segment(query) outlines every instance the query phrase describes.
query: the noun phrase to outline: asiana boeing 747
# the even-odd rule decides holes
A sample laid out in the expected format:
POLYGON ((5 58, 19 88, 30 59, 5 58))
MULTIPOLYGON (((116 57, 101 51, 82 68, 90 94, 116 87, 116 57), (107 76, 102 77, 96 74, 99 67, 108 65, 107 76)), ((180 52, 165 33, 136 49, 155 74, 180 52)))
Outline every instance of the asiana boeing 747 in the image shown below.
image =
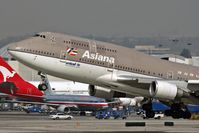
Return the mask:
POLYGON ((189 118, 191 115, 185 105, 188 104, 199 104, 199 68, 192 66, 170 62, 146 55, 133 49, 109 43, 87 39, 58 33, 46 32, 42 32, 25 40, 11 44, 8 49, 9 53, 16 59, 22 63, 39 71, 41 71, 51 75, 70 80, 90 84, 89 88, 95 92, 98 87, 114 90, 116 96, 126 94, 134 96, 143 96, 149 99, 147 103, 143 104, 143 108, 146 112, 147 117, 153 117, 154 113, 152 110, 152 105, 151 103, 152 99, 158 99, 170 105, 171 109, 166 111, 165 114, 173 117, 174 118, 189 118))

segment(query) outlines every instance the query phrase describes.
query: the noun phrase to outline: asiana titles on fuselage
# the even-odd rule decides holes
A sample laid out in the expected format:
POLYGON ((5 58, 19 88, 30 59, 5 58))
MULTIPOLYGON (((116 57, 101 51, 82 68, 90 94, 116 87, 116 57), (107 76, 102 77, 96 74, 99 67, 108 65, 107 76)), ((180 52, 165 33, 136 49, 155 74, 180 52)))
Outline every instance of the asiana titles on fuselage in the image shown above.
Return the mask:
POLYGON ((113 57, 105 56, 101 55, 98 53, 90 53, 87 49, 82 56, 82 58, 86 58, 94 60, 106 62, 112 64, 116 63, 115 62, 115 58, 113 57))

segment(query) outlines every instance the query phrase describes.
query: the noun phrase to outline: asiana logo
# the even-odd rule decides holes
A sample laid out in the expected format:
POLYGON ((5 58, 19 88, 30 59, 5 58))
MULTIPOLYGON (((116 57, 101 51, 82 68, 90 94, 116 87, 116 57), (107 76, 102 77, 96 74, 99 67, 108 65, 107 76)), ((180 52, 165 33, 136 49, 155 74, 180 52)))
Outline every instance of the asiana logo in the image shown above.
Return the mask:
POLYGON ((67 48, 66 51, 70 56, 76 56, 78 54, 78 50, 75 48, 67 48))
POLYGON ((87 52, 86 50, 82 56, 82 58, 86 58, 99 61, 107 62, 111 64, 114 64, 115 62, 115 58, 113 57, 105 56, 101 55, 98 53, 90 53, 87 49, 87 52))

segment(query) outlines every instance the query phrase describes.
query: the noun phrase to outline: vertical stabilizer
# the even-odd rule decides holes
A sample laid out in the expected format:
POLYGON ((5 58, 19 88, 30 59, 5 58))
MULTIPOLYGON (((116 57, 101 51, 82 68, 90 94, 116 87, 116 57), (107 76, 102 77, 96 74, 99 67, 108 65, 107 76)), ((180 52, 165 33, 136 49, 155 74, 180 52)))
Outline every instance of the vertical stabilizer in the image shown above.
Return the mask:
POLYGON ((17 71, 13 70, 11 66, 7 63, 6 63, 2 57, 0 57, 0 82, 12 82, 25 81, 15 72, 17 71))

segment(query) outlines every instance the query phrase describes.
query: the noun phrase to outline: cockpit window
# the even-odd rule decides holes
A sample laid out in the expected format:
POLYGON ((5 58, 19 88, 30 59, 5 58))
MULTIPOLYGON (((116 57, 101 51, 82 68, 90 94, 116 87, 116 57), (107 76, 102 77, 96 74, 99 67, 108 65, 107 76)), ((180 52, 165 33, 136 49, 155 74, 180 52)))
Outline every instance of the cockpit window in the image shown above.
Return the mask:
POLYGON ((47 37, 45 35, 35 34, 34 37, 38 37, 45 38, 47 37))
POLYGON ((34 37, 36 37, 40 36, 40 34, 35 34, 34 37))

